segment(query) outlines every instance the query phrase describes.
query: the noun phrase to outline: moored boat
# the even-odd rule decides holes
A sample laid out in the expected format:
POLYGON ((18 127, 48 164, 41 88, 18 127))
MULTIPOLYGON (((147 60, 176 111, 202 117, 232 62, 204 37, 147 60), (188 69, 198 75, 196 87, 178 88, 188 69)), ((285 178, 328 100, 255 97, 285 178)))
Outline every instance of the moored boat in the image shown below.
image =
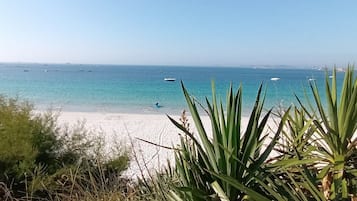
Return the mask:
POLYGON ((176 81, 176 78, 164 78, 165 81, 172 81, 170 82, 176 81))

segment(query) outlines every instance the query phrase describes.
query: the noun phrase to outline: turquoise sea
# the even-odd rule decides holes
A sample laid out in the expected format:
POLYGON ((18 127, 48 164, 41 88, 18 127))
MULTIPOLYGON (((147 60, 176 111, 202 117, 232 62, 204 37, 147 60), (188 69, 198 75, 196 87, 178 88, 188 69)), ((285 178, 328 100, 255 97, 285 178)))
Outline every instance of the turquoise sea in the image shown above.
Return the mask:
MULTIPOLYGON (((168 66, 141 66, 107 65, 44 64, 12 64, 0 63, 0 94, 10 97, 17 97, 33 102, 37 110, 44 110, 50 108, 66 111, 107 112, 146 113, 158 113, 179 114, 186 106, 180 84, 181 79, 190 93, 198 100, 205 104, 205 97, 211 98, 211 81, 215 80, 217 93, 224 101, 227 90, 231 82, 236 89, 241 83, 243 87, 243 96, 244 112, 247 113, 253 105, 259 84, 263 83, 266 89, 266 108, 281 106, 286 107, 296 102, 294 93, 303 98, 304 94, 303 89, 308 89, 309 82, 315 81, 323 93, 325 70, 310 68, 273 66, 265 67, 192 67, 168 66), (176 78, 175 82, 163 81, 168 77, 176 78), (158 102, 161 107, 157 108, 154 103, 158 102), (281 78, 276 80, 270 78, 281 78)), ((344 73, 340 72, 337 76, 339 86, 341 85, 344 73)))

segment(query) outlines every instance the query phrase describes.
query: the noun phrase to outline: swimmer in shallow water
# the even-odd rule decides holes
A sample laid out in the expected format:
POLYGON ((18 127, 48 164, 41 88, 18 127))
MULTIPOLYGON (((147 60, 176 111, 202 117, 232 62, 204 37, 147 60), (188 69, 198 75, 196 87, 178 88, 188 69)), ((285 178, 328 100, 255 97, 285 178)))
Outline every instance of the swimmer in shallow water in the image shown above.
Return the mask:
POLYGON ((161 104, 160 106, 158 102, 155 103, 156 108, 158 108, 162 107, 161 104))

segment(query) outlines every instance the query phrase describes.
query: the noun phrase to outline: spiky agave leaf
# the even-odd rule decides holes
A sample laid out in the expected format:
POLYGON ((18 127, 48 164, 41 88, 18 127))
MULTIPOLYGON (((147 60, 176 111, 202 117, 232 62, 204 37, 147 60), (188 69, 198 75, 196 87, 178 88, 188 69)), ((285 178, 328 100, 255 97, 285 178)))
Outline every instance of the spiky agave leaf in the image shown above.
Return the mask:
MULTIPOLYGON (((198 137, 194 136, 174 119, 168 117, 176 126, 188 136, 192 144, 182 141, 180 146, 185 147, 184 151, 176 151, 176 164, 184 189, 187 190, 186 195, 190 192, 189 199, 193 199, 193 191, 202 190, 204 195, 209 196, 215 193, 224 194, 230 200, 242 199, 249 192, 261 192, 262 190, 258 184, 253 179, 260 176, 263 181, 266 172, 264 163, 271 152, 277 140, 282 127, 282 123, 270 142, 264 151, 262 151, 264 139, 266 137, 263 133, 271 113, 271 110, 262 116, 265 95, 262 96, 262 86, 259 87, 255 104, 253 108, 245 132, 241 131, 242 99, 242 87, 240 86, 234 93, 232 84, 228 91, 226 99, 226 107, 225 111, 222 102, 218 103, 217 101, 214 83, 212 83, 212 103, 206 98, 207 106, 207 111, 211 122, 212 132, 212 139, 209 139, 208 134, 204 127, 194 99, 192 99, 183 84, 181 82, 183 92, 198 133, 198 137), (222 179, 221 174, 246 186, 244 191, 226 179, 222 179), (197 178, 188 180, 187 178, 193 178, 193 174, 197 178), (188 148, 193 145, 195 149, 188 148), (201 170, 205 170, 203 175, 201 170), (198 186, 197 182, 202 182, 198 186), (208 186, 206 184, 215 184, 208 186)), ((181 195, 179 192, 175 195, 181 195)))
MULTIPOLYGON (((316 109, 307 107, 299 100, 298 101, 303 111, 309 117, 302 122, 313 123, 308 127, 312 132, 306 132, 306 127, 301 127, 299 135, 292 136, 293 140, 304 139, 304 141, 300 141, 308 152, 301 149, 301 146, 296 148, 297 158, 292 158, 279 163, 276 165, 290 164, 291 166, 299 164, 305 167, 308 166, 317 168, 318 175, 317 176, 325 190, 326 198, 331 199, 347 199, 349 194, 356 194, 356 192, 349 191, 351 188, 352 180, 356 180, 356 177, 349 177, 352 163, 347 161, 357 161, 351 157, 356 150, 352 143, 356 137, 357 123, 357 80, 353 73, 354 71, 353 66, 348 66, 344 79, 339 100, 337 90, 336 69, 333 70, 332 81, 326 72, 325 83, 326 103, 323 102, 320 95, 320 91, 317 87, 316 83, 310 83, 310 88, 312 92, 316 109)), ((289 121, 296 125, 298 122, 289 121)))

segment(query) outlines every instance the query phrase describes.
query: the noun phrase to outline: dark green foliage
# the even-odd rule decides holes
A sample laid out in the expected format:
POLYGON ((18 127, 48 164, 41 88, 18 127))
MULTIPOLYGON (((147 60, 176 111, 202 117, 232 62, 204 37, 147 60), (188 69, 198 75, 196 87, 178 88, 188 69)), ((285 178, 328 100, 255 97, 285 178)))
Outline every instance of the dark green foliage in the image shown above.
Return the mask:
POLYGON ((104 169, 109 173, 120 173, 127 169, 129 164, 128 162, 130 159, 128 154, 124 154, 122 153, 116 157, 112 159, 111 159, 103 164, 104 165, 104 169))

